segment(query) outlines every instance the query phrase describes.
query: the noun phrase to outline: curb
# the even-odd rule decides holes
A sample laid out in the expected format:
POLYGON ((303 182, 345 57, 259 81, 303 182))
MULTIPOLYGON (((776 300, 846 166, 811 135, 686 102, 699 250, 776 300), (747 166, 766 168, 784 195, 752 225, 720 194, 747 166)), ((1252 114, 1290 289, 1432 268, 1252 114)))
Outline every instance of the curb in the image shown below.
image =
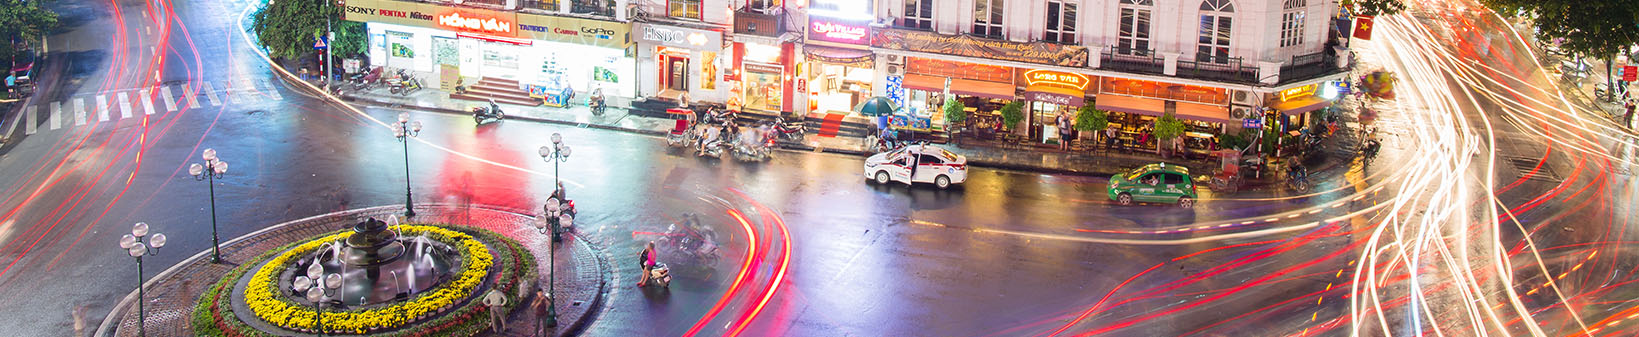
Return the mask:
POLYGON ((589 324, 601 315, 608 294, 610 290, 608 286, 612 279, 612 272, 603 248, 592 244, 590 240, 583 238, 580 233, 571 231, 570 234, 579 242, 587 246, 596 258, 600 276, 598 288, 591 304, 587 309, 586 313, 566 327, 560 334, 564 336, 579 336, 589 324))
MULTIPOLYGON (((432 106, 405 105, 372 98, 357 96, 349 94, 344 94, 339 98, 352 104, 399 109, 403 109, 452 114, 467 115, 469 111, 432 106)), ((506 119, 583 127, 659 136, 665 134, 665 132, 653 130, 648 130, 596 124, 567 121, 536 117, 512 115, 506 119)))

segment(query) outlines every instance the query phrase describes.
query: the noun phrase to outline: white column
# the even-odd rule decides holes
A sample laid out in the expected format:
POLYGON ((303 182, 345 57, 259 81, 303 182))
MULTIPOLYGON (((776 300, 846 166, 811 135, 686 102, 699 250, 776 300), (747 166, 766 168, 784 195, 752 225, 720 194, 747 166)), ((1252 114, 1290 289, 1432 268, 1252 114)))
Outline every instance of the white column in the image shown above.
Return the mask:
POLYGON ((1177 69, 1178 61, 1181 56, 1181 53, 1171 52, 1159 52, 1164 58, 1164 65, 1163 74, 1170 76, 1175 76, 1177 73, 1177 69))
POLYGON ((1262 61, 1258 62, 1259 70, 1260 83, 1267 85, 1273 85, 1279 82, 1280 78, 1280 68, 1283 63, 1277 62, 1262 61))

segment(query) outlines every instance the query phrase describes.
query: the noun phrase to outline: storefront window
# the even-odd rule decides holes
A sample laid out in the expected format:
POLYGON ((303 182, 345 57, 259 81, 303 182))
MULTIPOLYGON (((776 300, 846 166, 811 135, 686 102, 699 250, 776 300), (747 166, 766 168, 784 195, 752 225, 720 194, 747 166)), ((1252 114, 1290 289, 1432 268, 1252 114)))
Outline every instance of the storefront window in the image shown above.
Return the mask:
POLYGON ((521 0, 520 5, 526 9, 536 9, 548 11, 558 11, 558 4, 559 0, 521 0))
POLYGON ((780 70, 777 66, 759 67, 745 67, 744 105, 745 109, 777 112, 782 110, 783 102, 783 88, 780 70))
POLYGON ((747 5, 749 9, 760 10, 768 10, 781 7, 781 0, 749 0, 747 5))
POLYGON ((818 94, 813 97, 817 110, 822 111, 851 111, 852 107, 870 96, 872 92, 871 84, 874 73, 873 69, 818 63, 811 63, 818 65, 818 71, 812 79, 810 84, 818 94))
POLYGON ((668 0, 669 4, 669 15, 673 17, 701 20, 701 4, 702 0, 668 0))
POLYGON ((701 88, 705 90, 715 90, 718 68, 716 64, 718 52, 705 51, 701 53, 702 55, 702 70, 700 78, 702 79, 701 88))

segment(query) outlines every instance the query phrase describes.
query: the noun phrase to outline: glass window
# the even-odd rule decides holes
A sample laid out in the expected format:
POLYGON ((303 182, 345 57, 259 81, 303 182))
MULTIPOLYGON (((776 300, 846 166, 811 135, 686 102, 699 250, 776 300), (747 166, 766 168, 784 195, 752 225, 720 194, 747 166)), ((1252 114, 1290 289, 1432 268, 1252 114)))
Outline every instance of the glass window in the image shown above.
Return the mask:
POLYGON ((1179 184, 1183 183, 1183 179, 1181 175, 1175 174, 1169 174, 1164 174, 1164 184, 1172 185, 1179 184))
POLYGON ((672 17, 701 20, 701 4, 702 0, 669 0, 669 15, 672 17))
POLYGON ((937 157, 931 155, 923 154, 918 156, 919 165, 938 164, 942 164, 944 160, 942 160, 937 157))
POLYGON ((1228 0, 1205 0, 1201 4, 1200 24, 1198 34, 1196 61, 1223 64, 1230 63, 1229 49, 1231 44, 1232 18, 1227 14, 1233 12, 1232 3, 1228 0))
POLYGON ((1043 39, 1047 41, 1062 43, 1076 43, 1077 5, 1073 2, 1066 3, 1064 0, 1050 0, 1048 3, 1048 10, 1045 30, 1043 39))
POLYGON ((1151 9, 1144 7, 1136 7, 1136 5, 1148 5, 1148 0, 1136 3, 1131 0, 1123 0, 1119 21, 1120 29, 1116 53, 1125 55, 1148 56, 1150 52, 1150 39, 1151 29, 1150 25, 1151 9))
POLYGON ((1000 38, 1004 36, 1003 29, 1004 0, 975 0, 974 22, 972 28, 972 33, 976 35, 995 38, 1000 38))
POLYGON ((522 0, 520 3, 521 7, 528 9, 537 9, 549 11, 558 11, 558 0, 522 0))
POLYGON ((1282 19, 1280 47, 1292 47, 1301 45, 1304 41, 1303 36, 1303 30, 1306 13, 1301 10, 1296 11, 1283 12, 1282 19))
POLYGON ((781 7, 781 0, 748 0, 747 6, 751 9, 760 10, 767 10, 781 7))
POLYGON ((901 27, 928 30, 932 29, 933 17, 933 0, 905 0, 905 6, 904 17, 901 21, 901 27))

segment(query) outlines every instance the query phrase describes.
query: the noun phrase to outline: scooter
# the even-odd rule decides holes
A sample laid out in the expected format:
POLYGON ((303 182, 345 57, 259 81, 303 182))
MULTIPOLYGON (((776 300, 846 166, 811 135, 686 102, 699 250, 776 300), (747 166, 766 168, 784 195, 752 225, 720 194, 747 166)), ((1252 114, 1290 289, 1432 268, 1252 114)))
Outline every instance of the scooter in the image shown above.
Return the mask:
POLYGON ((473 116, 475 123, 480 125, 486 123, 486 121, 500 121, 504 120, 504 113, 495 102, 492 98, 489 102, 489 107, 472 107, 473 116))
POLYGON ((648 284, 664 288, 668 288, 672 277, 669 274, 669 269, 665 263, 656 263, 656 265, 651 268, 648 284))
POLYGON ((782 116, 778 116, 772 123, 773 129, 781 138, 794 141, 800 141, 805 137, 806 125, 801 122, 786 122, 782 116))
POLYGON ((405 81, 403 87, 396 93, 406 96, 423 88, 418 78, 412 77, 405 81))
POLYGON ((721 257, 716 240, 716 233, 708 228, 699 228, 695 225, 686 224, 682 226, 674 224, 668 226, 667 235, 656 244, 686 256, 706 266, 715 266, 721 257))
POLYGON ((1295 167, 1287 171, 1287 182, 1289 186, 1299 193, 1307 192, 1310 186, 1307 177, 1306 169, 1299 167, 1295 167))
POLYGON ((749 140, 743 139, 735 144, 734 151, 737 159, 744 161, 761 161, 769 158, 769 149, 774 145, 775 139, 772 134, 767 134, 754 140, 749 140))
POLYGON ((1374 158, 1377 154, 1379 150, 1381 145, 1379 141, 1375 139, 1368 139, 1365 143, 1362 151, 1363 155, 1367 158, 1374 158))
POLYGON ((368 72, 356 75, 352 81, 353 90, 363 90, 371 88, 380 83, 383 71, 382 67, 377 67, 368 72))

